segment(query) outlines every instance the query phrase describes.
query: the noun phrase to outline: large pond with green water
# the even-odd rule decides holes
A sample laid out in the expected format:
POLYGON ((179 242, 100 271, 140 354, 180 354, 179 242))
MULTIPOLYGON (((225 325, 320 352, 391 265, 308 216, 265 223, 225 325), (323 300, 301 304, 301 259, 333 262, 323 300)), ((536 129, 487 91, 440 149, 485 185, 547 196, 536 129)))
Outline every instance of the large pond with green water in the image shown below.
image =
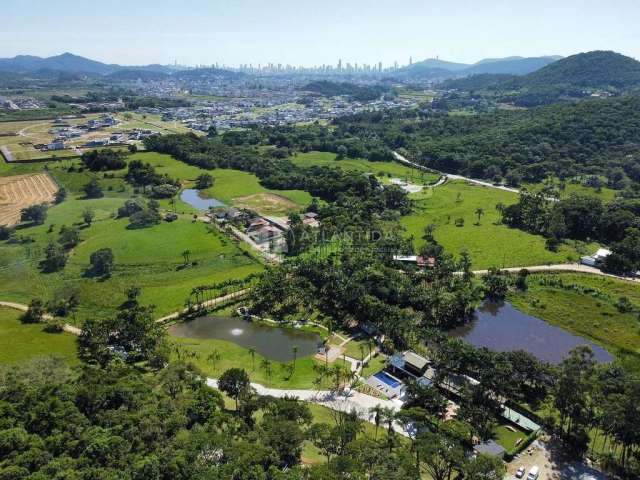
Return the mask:
POLYGON ((250 321, 235 317, 227 317, 205 316, 187 322, 174 325, 169 330, 170 334, 176 337, 186 338, 213 339, 229 341, 245 348, 254 348, 257 353, 272 360, 280 362, 287 362, 293 360, 293 346, 297 347, 296 357, 300 358, 314 355, 322 345, 321 337, 317 334, 292 328, 283 328, 250 321))

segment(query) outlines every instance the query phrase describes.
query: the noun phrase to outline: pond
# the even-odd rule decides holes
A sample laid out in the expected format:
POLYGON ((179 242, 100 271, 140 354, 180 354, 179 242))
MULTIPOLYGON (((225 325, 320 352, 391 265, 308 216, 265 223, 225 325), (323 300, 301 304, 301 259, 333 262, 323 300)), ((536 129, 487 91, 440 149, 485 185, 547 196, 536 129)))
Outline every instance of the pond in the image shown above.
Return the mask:
POLYGON ((478 347, 484 347, 496 351, 525 350, 543 361, 555 364, 560 363, 574 347, 581 345, 588 345, 593 350, 595 360, 601 363, 612 361, 615 357, 601 347, 582 337, 574 335, 558 327, 552 325, 538 318, 526 314, 518 310, 508 303, 485 302, 476 312, 474 319, 467 325, 449 331, 450 336, 461 338, 478 347))
POLYGON ((200 210, 207 210, 211 207, 224 207, 225 204, 214 198, 206 198, 202 197, 202 193, 198 190, 194 189, 186 189, 181 192, 180 198, 182 201, 200 210))
POLYGON ((292 361, 293 356, 292 349, 294 345, 298 347, 297 358, 307 357, 316 354, 321 340, 320 335, 288 328, 282 328, 275 326, 270 326, 245 320, 240 318, 207 316, 198 318, 188 322, 174 325, 169 330, 170 334, 176 337, 186 338, 215 339, 229 341, 245 348, 253 347, 258 354, 275 361, 282 362, 292 361))

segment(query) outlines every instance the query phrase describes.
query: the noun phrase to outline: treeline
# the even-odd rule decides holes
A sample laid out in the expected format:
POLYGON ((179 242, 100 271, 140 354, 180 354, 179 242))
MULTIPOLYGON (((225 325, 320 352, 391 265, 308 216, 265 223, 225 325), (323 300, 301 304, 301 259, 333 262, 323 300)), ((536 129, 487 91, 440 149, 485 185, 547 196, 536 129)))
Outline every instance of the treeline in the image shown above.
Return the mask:
POLYGON ((244 144, 241 136, 237 135, 229 137, 203 138, 192 134, 155 136, 144 139, 147 150, 169 154, 186 163, 207 169, 220 168, 233 168, 255 174, 265 188, 278 189, 296 189, 303 190, 325 201, 332 202, 336 218, 340 212, 341 220, 350 224, 381 215, 387 210, 408 213, 410 209, 410 201, 406 193, 396 186, 383 187, 374 177, 351 171, 326 166, 305 168, 296 166, 287 158, 289 151, 285 146, 261 152, 250 144, 254 143, 253 132, 248 132, 248 144, 244 144))
POLYGON ((130 96, 123 98, 125 105, 125 109, 130 110, 135 110, 142 107, 147 108, 166 108, 187 107, 191 105, 188 101, 183 99, 151 97, 130 96))
POLYGON ((551 199, 546 192, 530 193, 525 191, 520 195, 518 203, 505 207, 502 212, 502 221, 508 225, 547 237, 547 246, 553 249, 565 238, 589 241, 598 241, 611 246, 612 254, 607 257, 603 266, 606 271, 618 274, 632 274, 640 270, 640 199, 619 199, 609 203, 603 203, 600 199, 589 196, 575 194, 566 199, 551 199))
POLYGON ((326 96, 347 96, 351 99, 357 101, 369 101, 378 99, 384 94, 390 91, 389 88, 382 85, 361 85, 345 82, 336 82, 325 80, 311 82, 300 89, 326 96))
MULTIPOLYGON (((601 175, 606 177, 611 188, 622 189, 632 183, 640 183, 640 97, 592 99, 570 104, 559 104, 531 110, 503 111, 457 117, 428 107, 418 111, 364 113, 335 120, 336 129, 329 133, 316 126, 299 129, 297 134, 290 133, 289 129, 280 129, 281 144, 287 145, 284 139, 295 139, 288 143, 297 148, 306 146, 325 151, 334 151, 338 142, 367 144, 369 149, 392 150, 403 149, 412 160, 434 169, 502 182, 517 186, 522 182, 539 182, 551 175, 567 180, 580 175, 601 175)), ((278 139, 278 134, 271 134, 271 138, 278 139)))
POLYGON ((353 320, 363 323, 370 323, 386 336, 390 348, 406 348, 421 330, 428 328, 449 328, 463 324, 469 319, 482 297, 482 292, 471 282, 469 256, 463 255, 459 264, 443 253, 426 279, 420 272, 407 271, 391 259, 398 252, 410 252, 412 247, 408 241, 394 235, 392 231, 384 231, 379 237, 368 235, 350 238, 338 237, 342 247, 338 252, 325 255, 300 257, 289 263, 268 270, 254 291, 253 310, 279 320, 300 315, 312 308, 331 320, 335 329, 341 325, 346 327, 353 320), (453 274, 458 269, 465 271, 464 275, 453 274))

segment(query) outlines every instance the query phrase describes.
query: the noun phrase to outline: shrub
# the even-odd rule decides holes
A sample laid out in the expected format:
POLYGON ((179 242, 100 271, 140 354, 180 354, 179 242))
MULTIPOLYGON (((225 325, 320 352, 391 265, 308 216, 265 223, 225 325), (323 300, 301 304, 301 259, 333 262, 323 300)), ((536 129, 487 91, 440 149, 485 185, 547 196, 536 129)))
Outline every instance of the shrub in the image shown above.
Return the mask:
POLYGON ((85 193, 87 198, 100 198, 104 196, 102 188, 96 179, 92 179, 90 182, 83 186, 83 190, 85 193))
POLYGON ((114 264, 114 258, 112 250, 109 248, 104 248, 93 252, 90 256, 91 269, 94 274, 101 276, 109 276, 113 270, 114 264))
POLYGON ((39 299, 33 299, 30 303, 28 309, 22 317, 21 320, 24 323, 38 323, 42 321, 44 317, 45 313, 44 303, 39 299))
POLYGON ((14 229, 8 226, 2 225, 0 225, 0 240, 5 241, 3 240, 7 240, 10 238, 14 231, 14 229))
POLYGON ((81 158, 86 167, 93 171, 118 170, 126 167, 126 156, 123 152, 114 150, 104 149, 99 151, 95 150, 84 153, 81 158))
POLYGON ((48 208, 47 204, 43 203, 43 204, 32 205, 21 210, 21 221, 26 222, 31 222, 37 225, 43 224, 47 217, 48 208))

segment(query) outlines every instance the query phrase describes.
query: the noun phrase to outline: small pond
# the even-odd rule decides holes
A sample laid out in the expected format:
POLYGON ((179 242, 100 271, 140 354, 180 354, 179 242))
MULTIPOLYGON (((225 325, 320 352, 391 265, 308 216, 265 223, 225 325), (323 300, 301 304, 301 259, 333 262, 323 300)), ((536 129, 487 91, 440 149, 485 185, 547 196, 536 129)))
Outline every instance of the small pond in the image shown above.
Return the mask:
POLYGON ((297 358, 307 357, 317 353, 318 346, 321 342, 321 337, 317 334, 292 329, 266 325, 245 320, 241 318, 207 316, 198 318, 188 322, 174 325, 169 330, 172 336, 184 338, 215 339, 229 341, 246 348, 254 347, 258 354, 275 361, 286 362, 293 360, 292 346, 298 346, 297 358))
POLYGON ((467 325, 449 331, 450 336, 461 338, 478 347, 484 347, 496 351, 504 351, 523 350, 531 353, 541 360, 554 364, 560 363, 574 347, 581 345, 588 345, 593 350, 595 360, 602 363, 612 361, 615 357, 601 347, 582 337, 574 335, 558 327, 552 325, 538 318, 526 314, 518 310, 508 303, 485 302, 476 312, 474 319, 467 325))
POLYGON ((200 210, 207 210, 211 207, 224 207, 225 204, 214 198, 204 198, 199 190, 193 189, 186 189, 181 192, 180 198, 182 201, 200 210))

